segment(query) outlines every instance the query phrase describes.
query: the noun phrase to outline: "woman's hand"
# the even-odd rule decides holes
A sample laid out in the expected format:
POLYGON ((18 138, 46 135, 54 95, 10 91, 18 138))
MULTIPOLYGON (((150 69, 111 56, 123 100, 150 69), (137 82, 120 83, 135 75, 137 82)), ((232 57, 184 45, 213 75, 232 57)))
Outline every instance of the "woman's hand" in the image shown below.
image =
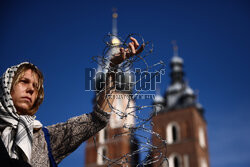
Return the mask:
MULTIPOLYGON (((125 60, 131 57, 140 53, 144 50, 144 45, 140 45, 142 46, 139 48, 139 44, 135 38, 131 37, 130 38, 132 42, 129 43, 129 48, 123 49, 125 48, 120 48, 120 52, 119 53, 114 55, 110 60, 110 67, 114 67, 118 65, 124 61, 125 60)), ((99 96, 97 98, 97 103, 101 110, 105 111, 106 112, 111 112, 112 109, 110 108, 109 104, 113 104, 114 100, 115 100, 114 98, 108 99, 107 100, 107 95, 112 95, 115 91, 115 89, 111 88, 114 86, 115 82, 115 73, 107 73, 107 76, 105 90, 101 92, 99 96)))
POLYGON ((120 64, 121 63, 125 60, 133 56, 141 53, 144 49, 144 43, 138 50, 139 45, 138 41, 135 38, 131 37, 130 36, 130 40, 133 41, 129 43, 129 48, 123 49, 125 48, 120 48, 120 52, 119 53, 114 55, 111 59, 110 62, 110 66, 113 67, 120 64))

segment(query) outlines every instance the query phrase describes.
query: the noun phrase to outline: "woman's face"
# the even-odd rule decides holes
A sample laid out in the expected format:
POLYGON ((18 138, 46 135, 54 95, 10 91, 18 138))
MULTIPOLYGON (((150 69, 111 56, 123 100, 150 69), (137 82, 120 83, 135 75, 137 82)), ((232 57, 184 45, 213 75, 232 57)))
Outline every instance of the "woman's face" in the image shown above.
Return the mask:
POLYGON ((31 110, 37 98, 38 92, 38 75, 30 69, 27 69, 20 78, 20 79, 15 86, 14 84, 11 93, 12 98, 13 102, 18 114, 23 115, 33 115, 32 110, 31 110))

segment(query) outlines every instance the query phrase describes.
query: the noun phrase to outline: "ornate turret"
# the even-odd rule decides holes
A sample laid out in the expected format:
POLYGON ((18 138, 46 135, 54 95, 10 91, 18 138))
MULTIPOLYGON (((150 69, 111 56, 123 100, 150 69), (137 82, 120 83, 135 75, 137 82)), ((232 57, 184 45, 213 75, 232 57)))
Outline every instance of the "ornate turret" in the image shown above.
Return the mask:
POLYGON ((196 96, 193 90, 188 84, 185 80, 184 77, 185 74, 183 70, 183 63, 184 63, 183 59, 179 56, 178 51, 178 46, 177 46, 175 41, 173 41, 173 56, 170 63, 171 70, 170 75, 171 80, 170 82, 170 86, 167 88, 165 97, 164 101, 164 103, 162 98, 159 93, 156 96, 154 102, 156 112, 169 111, 169 110, 178 109, 184 108, 192 106, 197 108, 200 113, 203 114, 203 110, 201 104, 199 104, 196 100, 196 96), (165 109, 160 109, 163 108, 165 109))
POLYGON ((166 92, 166 106, 168 110, 171 109, 176 109, 183 108, 196 105, 196 98, 194 92, 184 80, 183 64, 183 60, 178 54, 178 46, 177 46, 175 41, 174 40, 173 45, 174 55, 172 59, 170 64, 171 66, 171 71, 170 75, 171 79, 171 83, 166 92))
POLYGON ((183 78, 184 74, 183 69, 183 60, 182 58, 178 56, 178 47, 174 42, 174 48, 173 46, 174 54, 174 55, 171 61, 171 70, 172 70, 170 75, 171 77, 171 84, 177 84, 175 83, 183 84, 184 82, 183 78))

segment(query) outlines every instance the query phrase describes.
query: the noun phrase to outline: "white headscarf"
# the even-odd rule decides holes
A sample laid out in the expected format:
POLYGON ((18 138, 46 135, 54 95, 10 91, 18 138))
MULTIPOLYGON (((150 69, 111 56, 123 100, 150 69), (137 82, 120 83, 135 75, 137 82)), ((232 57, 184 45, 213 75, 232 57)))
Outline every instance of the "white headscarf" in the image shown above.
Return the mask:
POLYGON ((34 122, 41 128, 41 123, 39 126, 39 121, 36 123, 35 116, 23 115, 18 115, 14 105, 10 91, 11 91, 11 87, 14 75, 20 65, 25 64, 29 64, 27 61, 18 65, 10 67, 6 71, 0 79, 0 128, 3 129, 1 136, 1 138, 11 158, 15 158, 18 159, 22 157, 25 161, 30 162, 31 158, 33 131, 34 122))

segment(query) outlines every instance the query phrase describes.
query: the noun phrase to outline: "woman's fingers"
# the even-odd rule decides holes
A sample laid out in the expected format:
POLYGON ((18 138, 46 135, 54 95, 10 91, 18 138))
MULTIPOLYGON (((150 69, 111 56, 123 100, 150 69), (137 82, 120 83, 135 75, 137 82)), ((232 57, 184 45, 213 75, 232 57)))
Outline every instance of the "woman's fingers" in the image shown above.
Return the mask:
POLYGON ((139 43, 138 42, 135 38, 131 37, 130 36, 130 40, 134 43, 135 50, 136 49, 139 47, 139 43))
POLYGON ((136 49, 139 47, 139 43, 138 42, 135 38, 131 37, 130 38, 133 44, 133 46, 135 49, 135 50, 134 52, 131 48, 132 54, 131 56, 139 54, 144 50, 145 45, 143 43, 139 49, 136 49))
POLYGON ((129 45, 129 47, 131 51, 132 55, 136 54, 136 51, 134 42, 130 42, 129 45))
POLYGON ((111 60, 112 66, 117 65, 121 63, 125 60, 133 56, 141 53, 144 49, 144 45, 140 45, 142 46, 138 49, 137 48, 139 47, 139 43, 138 42, 135 38, 131 37, 130 36, 131 42, 127 45, 129 46, 125 49, 121 47, 120 49, 120 53, 115 55, 114 56, 111 60))

